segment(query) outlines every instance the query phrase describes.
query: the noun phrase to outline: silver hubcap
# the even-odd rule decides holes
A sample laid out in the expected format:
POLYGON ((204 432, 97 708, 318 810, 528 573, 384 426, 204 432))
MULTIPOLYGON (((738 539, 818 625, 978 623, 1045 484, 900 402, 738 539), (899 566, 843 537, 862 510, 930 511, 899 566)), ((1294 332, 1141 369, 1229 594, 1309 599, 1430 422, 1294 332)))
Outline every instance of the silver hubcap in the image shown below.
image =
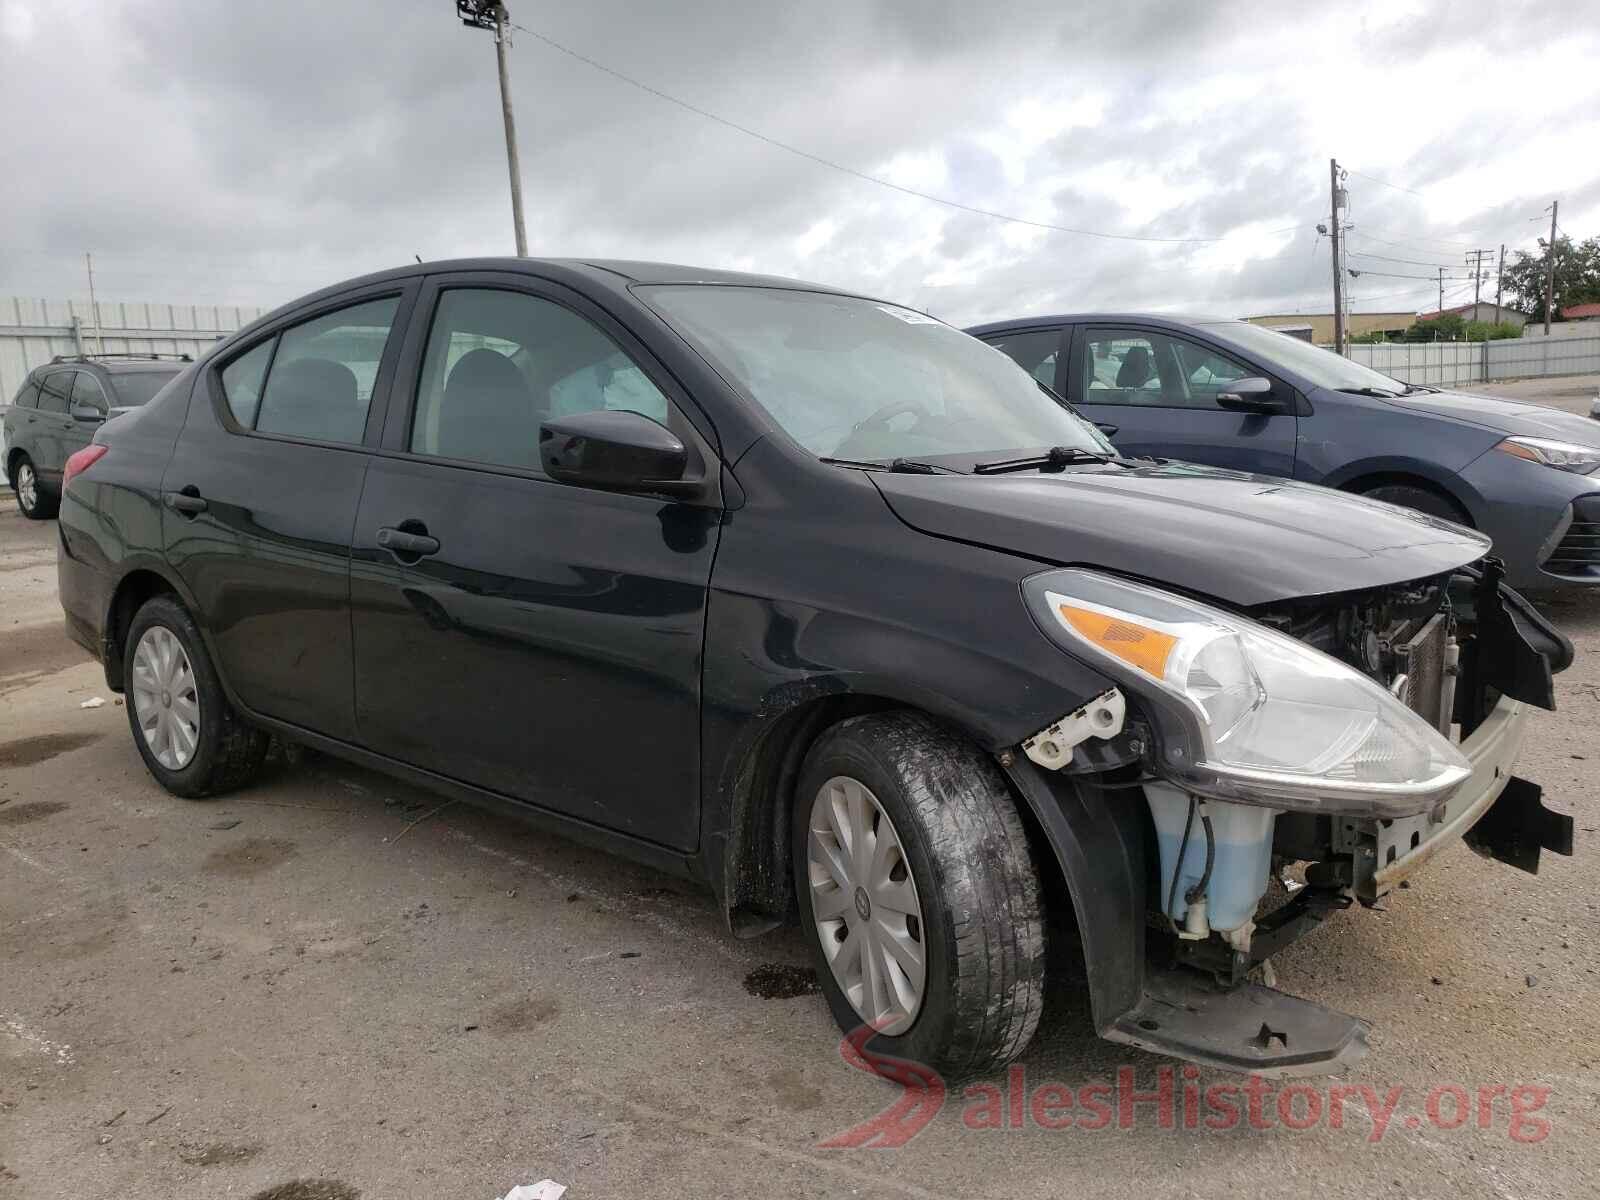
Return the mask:
POLYGON ((871 791, 856 779, 840 776, 826 781, 812 803, 807 842, 808 882, 812 917, 832 974, 859 1016, 885 1034, 895 1035, 909 1028, 919 1011, 926 979, 925 928, 916 887, 902 844, 890 819, 871 791))
POLYGON ((16 480, 19 499, 23 507, 31 511, 35 507, 37 500, 37 485, 35 473, 30 464, 24 463, 19 467, 16 480))
POLYGON ((140 638, 133 657, 131 684, 135 714, 142 735, 150 752, 162 766, 172 770, 182 769, 193 757, 198 743, 200 716, 198 692, 191 664, 178 638, 164 626, 152 626, 140 638))

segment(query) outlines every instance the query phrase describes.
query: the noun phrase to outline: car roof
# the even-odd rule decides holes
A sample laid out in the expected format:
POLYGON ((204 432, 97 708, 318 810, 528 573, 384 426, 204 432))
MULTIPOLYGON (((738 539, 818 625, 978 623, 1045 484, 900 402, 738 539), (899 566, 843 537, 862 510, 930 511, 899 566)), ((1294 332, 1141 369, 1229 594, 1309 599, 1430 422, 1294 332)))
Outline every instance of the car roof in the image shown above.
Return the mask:
POLYGON ((791 278, 677 264, 620 259, 542 258, 502 256, 439 260, 403 266, 339 282, 291 302, 292 307, 323 295, 426 274, 484 271, 517 272, 547 276, 554 272, 579 274, 611 287, 620 281, 625 284, 709 283, 731 285, 778 287, 844 295, 859 295, 842 289, 791 278))
POLYGON ((299 296, 265 314, 221 341, 218 346, 236 344, 244 337, 290 313, 352 291, 427 275, 479 272, 509 272, 524 273, 555 282, 584 283, 599 290, 626 295, 634 284, 710 284, 791 289, 872 300, 878 299, 859 293, 791 278, 677 264, 621 259, 496 256, 442 260, 410 264, 332 283, 322 289, 299 296))
POLYGON ((1236 318, 1215 315, 1132 311, 1134 312, 1087 312, 1043 315, 1003 319, 966 327, 966 332, 975 335, 1046 326, 1071 324, 1132 322, 1179 327, 1238 323, 1236 318))
POLYGON ((109 374, 120 374, 162 372, 175 374, 183 369, 189 363, 175 358, 155 359, 130 353, 128 358, 107 358, 84 356, 60 356, 55 360, 35 369, 37 374, 48 370, 69 368, 80 369, 97 369, 109 374))

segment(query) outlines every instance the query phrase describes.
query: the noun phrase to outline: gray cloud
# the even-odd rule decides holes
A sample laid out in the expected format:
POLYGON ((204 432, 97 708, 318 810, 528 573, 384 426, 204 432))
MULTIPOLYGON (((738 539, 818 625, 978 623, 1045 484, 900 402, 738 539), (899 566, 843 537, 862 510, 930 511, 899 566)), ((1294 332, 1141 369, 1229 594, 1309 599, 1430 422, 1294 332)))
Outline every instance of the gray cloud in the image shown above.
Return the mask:
MULTIPOLYGON (((1356 157, 1376 141, 1369 111, 1383 94, 1337 96, 1344 119, 1294 94, 1294 74, 1334 37, 1351 64, 1428 62, 1457 97, 1495 86, 1467 65, 1452 77, 1445 52, 1495 46, 1501 81, 1539 61, 1538 29, 1594 45, 1594 23, 1511 2, 1443 5, 1398 22, 1378 7, 1313 31, 1302 8, 1269 1, 1129 0, 1112 11, 1022 0, 995 14, 955 1, 790 4, 694 0, 668 6, 605 1, 549 10, 514 3, 514 17, 616 69, 811 153, 968 204, 1078 227, 1151 236, 1212 237, 1244 228, 1297 230, 1270 240, 1241 235, 1218 246, 1162 246, 1027 231, 877 187, 694 116, 517 33, 511 60, 535 252, 676 259, 810 277, 901 299, 957 321, 1046 309, 1134 306, 1232 311, 1326 305, 1328 257, 1310 229, 1327 215, 1326 164, 1330 150, 1422 191, 1497 162, 1549 128, 1543 113, 1508 104, 1488 130, 1449 102, 1383 117, 1416 133, 1382 162, 1356 157), (1072 111, 1068 129, 1050 134, 1051 114, 1072 111)), ((409 260, 509 251, 509 210, 490 35, 457 25, 446 0, 249 5, 99 4, 90 21, 45 0, 0 0, 0 102, 10 114, 37 114, 7 137, 8 181, 0 185, 0 294, 78 294, 82 250, 94 249, 102 295, 130 299, 277 302, 341 277, 409 260)), ((1357 223, 1426 240, 1530 243, 1547 183, 1516 170, 1499 193, 1436 208, 1404 193, 1352 181, 1357 223)), ((1573 177, 1577 148, 1562 160, 1572 230, 1600 216, 1600 163, 1573 177)), ((1600 84, 1579 83, 1571 111, 1593 110, 1600 84)))

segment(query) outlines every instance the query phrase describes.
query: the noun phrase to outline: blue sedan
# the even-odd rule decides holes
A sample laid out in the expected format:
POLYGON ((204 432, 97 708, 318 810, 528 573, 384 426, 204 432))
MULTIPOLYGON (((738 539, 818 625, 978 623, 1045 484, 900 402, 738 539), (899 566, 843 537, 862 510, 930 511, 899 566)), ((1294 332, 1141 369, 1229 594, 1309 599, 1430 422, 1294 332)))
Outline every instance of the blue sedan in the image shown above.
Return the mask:
POLYGON ((1001 350, 1080 409, 1127 455, 1165 457, 1308 481, 1411 507, 1488 533, 1513 585, 1532 589, 1562 583, 1600 583, 1600 425, 1581 416, 1528 404, 1407 384, 1279 332, 1233 320, 1137 314, 1086 314, 1029 318, 984 324, 967 331, 1001 350))

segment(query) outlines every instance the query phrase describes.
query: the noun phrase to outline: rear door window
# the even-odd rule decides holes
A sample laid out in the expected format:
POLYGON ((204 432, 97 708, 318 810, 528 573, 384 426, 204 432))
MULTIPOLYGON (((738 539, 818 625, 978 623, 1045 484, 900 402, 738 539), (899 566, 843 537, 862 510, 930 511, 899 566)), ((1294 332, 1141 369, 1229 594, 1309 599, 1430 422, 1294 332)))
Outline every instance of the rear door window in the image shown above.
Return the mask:
POLYGON ((42 378, 38 408, 42 411, 64 414, 69 410, 69 397, 76 371, 66 370, 49 373, 42 378))
POLYGON ((344 444, 361 443, 372 393, 399 302, 399 297, 387 297, 350 306, 288 328, 281 333, 257 407, 254 428, 260 432, 344 444))

